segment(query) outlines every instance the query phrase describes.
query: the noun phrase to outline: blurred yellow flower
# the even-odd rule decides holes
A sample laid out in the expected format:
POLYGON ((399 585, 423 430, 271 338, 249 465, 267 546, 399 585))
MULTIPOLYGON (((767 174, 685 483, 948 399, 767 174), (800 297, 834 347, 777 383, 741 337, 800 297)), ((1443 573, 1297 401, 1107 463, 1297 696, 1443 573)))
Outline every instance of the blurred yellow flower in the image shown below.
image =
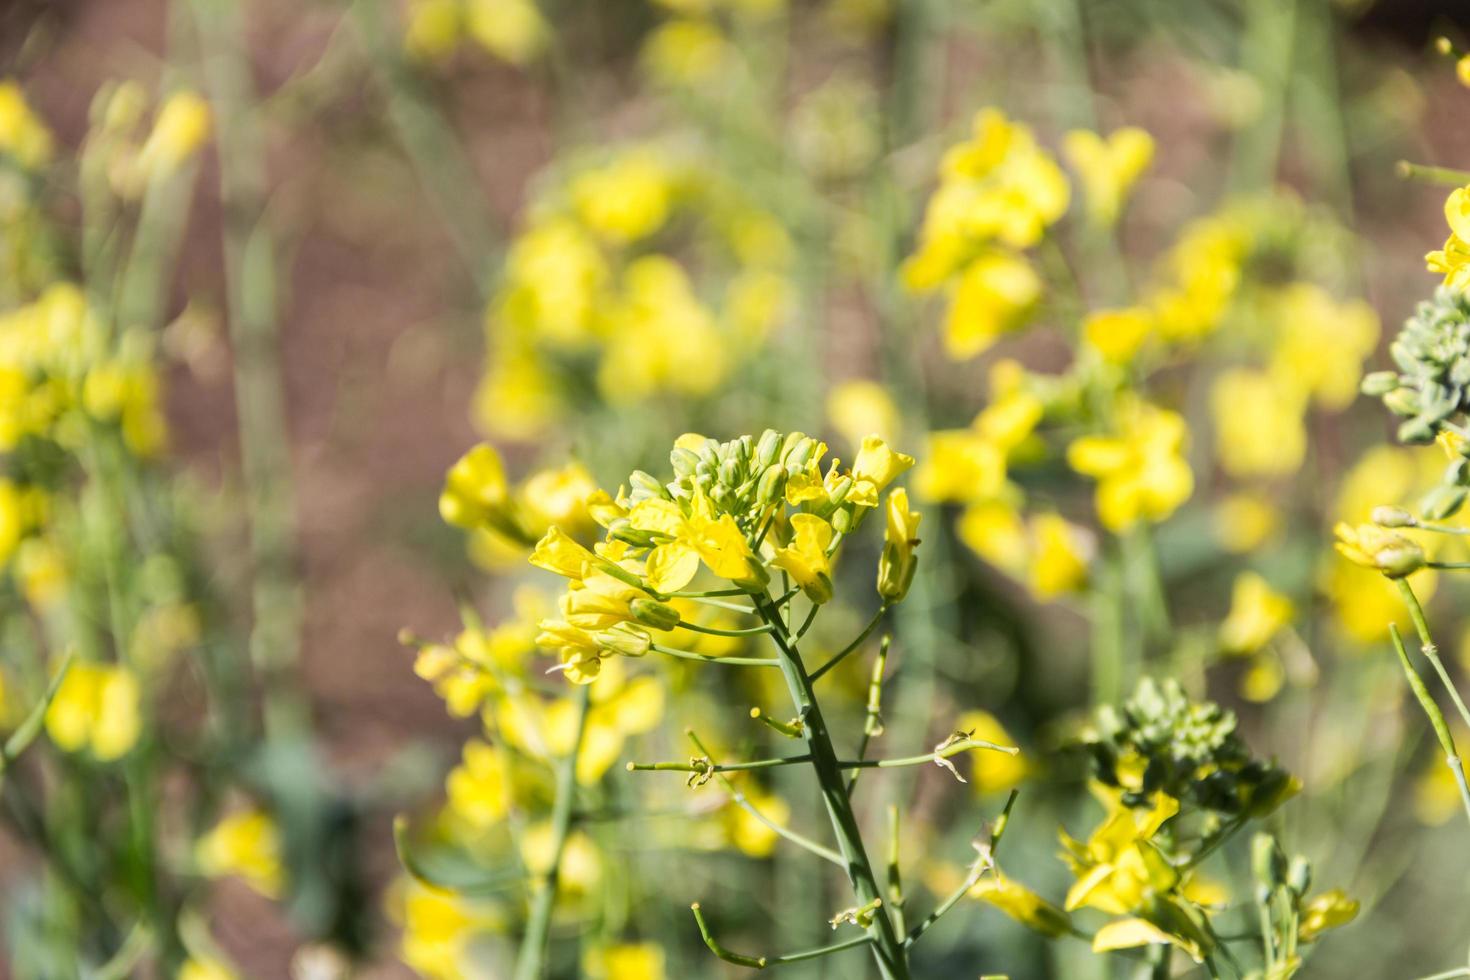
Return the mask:
POLYGON ((1046 901, 1027 887, 1005 876, 998 871, 993 871, 971 888, 969 895, 993 905, 1015 920, 1046 936, 1059 937, 1071 932, 1070 918, 1067 913, 1046 901))
POLYGON ((1325 932, 1351 922, 1357 916, 1360 906, 1358 901, 1349 897, 1340 889, 1334 889, 1309 898, 1302 907, 1299 935, 1302 942, 1313 942, 1325 932))
POLYGON ((178 980, 238 980, 238 974, 222 960, 212 957, 202 957, 190 956, 179 969, 178 980))
POLYGON ((209 105, 199 94, 186 90, 171 94, 159 109, 153 128, 140 152, 137 166, 145 180, 167 177, 175 172, 199 151, 209 137, 211 129, 211 113, 209 105))
POLYGON ((1276 506, 1261 493, 1237 492, 1224 497, 1215 507, 1212 522, 1216 539, 1225 550, 1237 554, 1253 552, 1266 543, 1278 530, 1280 517, 1276 506))
POLYGON ((1141 520, 1157 522, 1167 519, 1193 492, 1193 474, 1183 454, 1188 434, 1183 418, 1176 413, 1152 405, 1132 396, 1117 405, 1114 434, 1105 436, 1084 436, 1072 442, 1067 451, 1068 464, 1076 471, 1098 480, 1096 503, 1099 519, 1108 529, 1119 533, 1141 520))
POLYGON ((958 502, 981 501, 993 498, 1000 494, 1006 484, 1006 460, 1004 451, 971 429, 930 432, 914 480, 916 494, 923 499, 936 502, 958 502))
POLYGON ((89 749, 98 760, 111 761, 125 755, 137 742, 142 726, 140 710, 141 689, 137 679, 126 667, 85 662, 73 662, 45 715, 45 726, 53 742, 64 751, 73 752, 89 749))
POLYGON ((1155 142, 1146 131, 1135 127, 1126 127, 1114 131, 1105 139, 1098 134, 1087 130, 1075 130, 1066 134, 1063 146, 1070 163, 1080 178, 1085 192, 1089 214, 1099 225, 1111 225, 1115 223, 1133 185, 1152 162, 1155 142))
POLYGON ((1234 581, 1230 611, 1219 627, 1219 639, 1222 649, 1232 654, 1246 654, 1254 652, 1265 646, 1281 630, 1289 624, 1296 612, 1290 599, 1274 590, 1262 576, 1254 572, 1243 572, 1234 581))
MULTIPOLYGON (((574 830, 566 837, 558 873, 558 897, 574 901, 590 894, 601 880, 603 868, 601 855, 593 841, 583 832, 574 830)), ((532 825, 525 830, 520 843, 522 859, 529 873, 540 878, 549 872, 554 854, 554 834, 550 823, 544 821, 532 825)))
POLYGON ((1306 407, 1305 393, 1264 372, 1245 367, 1223 371, 1212 384, 1210 401, 1216 430, 1217 453, 1224 470, 1237 477, 1288 475, 1300 468, 1306 451, 1306 433, 1303 416, 1306 407))
POLYGON ((652 31, 645 42, 641 54, 642 67, 654 80, 669 86, 694 86, 711 81, 719 77, 733 53, 726 39, 711 22, 699 18, 678 18, 663 23, 652 31))
POLYGON ((985 253, 972 260, 954 280, 950 294, 950 305, 945 321, 945 350, 952 359, 961 360, 976 356, 990 347, 1003 335, 1020 327, 1041 296, 1042 280, 1026 259, 1016 254, 996 250, 985 253))
POLYGON ((449 773, 446 782, 447 803, 450 812, 473 828, 480 830, 490 829, 505 816, 511 804, 511 780, 509 759, 501 748, 472 738, 463 748, 462 762, 449 773))
POLYGON ((898 435, 899 421, 897 408, 888 392, 878 382, 854 380, 835 385, 826 399, 826 413, 834 429, 853 445, 859 445, 866 435, 875 434, 886 440, 891 440, 898 435))
POLYGON ((583 961, 583 973, 591 980, 666 980, 666 958, 663 948, 654 942, 618 944, 589 950, 583 961))
POLYGON ((1030 519, 1028 528, 1031 547, 1028 582, 1032 592, 1038 599, 1047 600, 1079 591, 1088 579, 1088 568, 1094 549, 1092 538, 1084 529, 1072 524, 1056 513, 1040 513, 1030 519))
POLYGON ((517 65, 525 65, 541 53, 547 42, 548 28, 537 7, 531 0, 464 0, 464 21, 466 34, 488 52, 504 61, 517 65))
POLYGON ((585 225, 612 242, 624 245, 644 238, 661 228, 669 216, 672 190, 670 173, 656 153, 647 148, 619 154, 605 166, 583 172, 572 179, 569 192, 578 216, 585 225))
POLYGON ((400 952, 403 962, 428 980, 463 980, 467 974, 466 952, 476 937, 499 931, 504 925, 503 918, 493 907, 444 890, 433 888, 409 878, 398 880, 391 896, 390 910, 402 925, 400 952))
POLYGON ((1372 307, 1360 299, 1338 304, 1323 288, 1309 283, 1295 283, 1281 290, 1272 300, 1271 312, 1275 327, 1270 369, 1277 384, 1310 394, 1316 403, 1330 410, 1342 410, 1357 396, 1364 360, 1375 351, 1380 331, 1378 318, 1372 307))
POLYGON ((278 829, 273 819, 263 811, 251 810, 224 817, 195 844, 194 859, 200 873, 211 878, 238 876, 258 892, 270 898, 280 898, 285 882, 285 874, 281 859, 281 843, 278 829))
POLYGON ((708 394, 723 380, 730 366, 731 355, 713 313, 699 300, 683 268, 666 256, 650 255, 634 259, 623 272, 621 292, 607 313, 608 331, 598 377, 599 389, 610 402, 637 401, 660 389, 688 395, 708 394))
POLYGON ((1097 350, 1105 361, 1115 364, 1128 364, 1148 339, 1154 328, 1154 317, 1152 312, 1144 307, 1128 307, 1117 309, 1099 310, 1087 315, 1082 324, 1083 336, 1088 345, 1097 350))
POLYGON ((0 81, 0 151, 12 157, 24 168, 37 169, 50 161, 53 151, 53 139, 49 130, 33 112, 16 81, 0 81))

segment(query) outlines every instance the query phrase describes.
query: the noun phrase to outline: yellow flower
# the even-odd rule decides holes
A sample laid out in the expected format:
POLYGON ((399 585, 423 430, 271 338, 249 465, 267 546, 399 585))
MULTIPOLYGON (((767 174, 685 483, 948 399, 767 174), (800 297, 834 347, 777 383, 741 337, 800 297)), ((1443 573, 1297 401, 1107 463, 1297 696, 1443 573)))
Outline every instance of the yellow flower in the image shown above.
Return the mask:
POLYGON ((858 446, 868 434, 877 434, 881 439, 889 440, 896 436, 899 428, 898 411, 887 391, 876 382, 856 380, 842 383, 833 388, 826 401, 826 413, 835 430, 851 443, 858 446))
POLYGON ((50 132, 29 107, 18 84, 13 81, 0 81, 0 151, 10 156, 27 169, 36 169, 50 161, 53 151, 53 140, 50 132))
POLYGON ((1030 543, 1022 516, 1013 504, 997 499, 972 504, 964 510, 957 525, 957 532, 962 542, 985 560, 1011 575, 1023 575, 1030 553, 1030 543))
POLYGON ((1150 896, 1171 891, 1180 882, 1180 874, 1149 841, 1165 823, 1179 812, 1179 801, 1157 791, 1148 809, 1130 807, 1121 802, 1121 792, 1100 790, 1107 808, 1107 815, 1084 844, 1063 833, 1064 857, 1077 879, 1067 894, 1065 908, 1069 911, 1082 907, 1093 907, 1110 914, 1121 915, 1139 910, 1150 896))
POLYGON ((166 177, 174 173, 199 151, 209 137, 211 128, 211 113, 208 103, 198 94, 187 90, 171 94, 159 110, 152 130, 139 154, 138 169, 148 179, 166 177))
POLYGON ((1044 600, 1079 591, 1086 581, 1093 548, 1091 539, 1087 532, 1054 513, 1043 513, 1032 517, 1029 524, 1031 558, 1028 578, 1032 593, 1038 598, 1044 600))
POLYGON ((847 496, 847 500, 865 507, 876 507, 881 493, 891 482, 914 465, 914 457, 893 451, 878 435, 869 435, 864 438, 853 465, 851 473, 853 485, 847 496))
POLYGON ((508 535, 521 534, 510 508, 510 493, 501 456, 492 445, 482 443, 469 450, 449 469, 438 503, 440 516, 448 524, 463 528, 472 528, 484 524, 493 524, 508 535))
POLYGON ((489 436, 511 440, 529 440, 543 431, 561 410, 561 399, 544 364, 532 350, 517 348, 502 348, 493 352, 473 399, 473 416, 478 429, 489 436))
POLYGON ((671 184, 668 170, 652 150, 636 150, 622 154, 604 166, 578 175, 571 181, 569 192, 579 217, 586 225, 611 242, 625 244, 639 240, 657 231, 667 220, 670 208, 671 184))
POLYGON ((696 18, 678 18, 663 23, 648 36, 641 53, 641 62, 645 71, 657 81, 669 86, 694 86, 717 79, 725 69, 732 52, 724 37, 709 21, 696 18))
POLYGON ((1225 213, 1208 216, 1193 222, 1186 228, 1165 259, 1166 280, 1152 291, 1148 303, 1155 315, 1158 333, 1165 341, 1190 342, 1202 338, 1218 327, 1237 291, 1242 275, 1242 266, 1250 245, 1248 230, 1242 221, 1232 214, 1225 213))
POLYGON ((238 876, 258 892, 270 898, 280 897, 286 876, 281 862, 281 842, 276 824, 269 814, 254 810, 227 816, 195 843, 194 857, 200 873, 211 878, 238 876))
POLYGON ((69 669, 46 713, 45 724, 52 741, 64 751, 73 752, 89 749, 94 757, 102 761, 115 760, 126 754, 136 743, 141 732, 140 687, 136 678, 126 667, 77 661, 69 669))
POLYGON ((405 30, 405 47, 414 57, 432 60, 444 58, 451 54, 459 41, 463 25, 463 13, 460 0, 411 0, 407 10, 407 22, 405 30))
POLYGON ((532 474, 517 488, 516 495, 521 520, 539 536, 552 526, 559 526, 574 536, 590 536, 596 528, 586 502, 598 490, 591 476, 583 465, 577 462, 571 462, 562 466, 540 470, 532 474))
POLYGON ((1277 509, 1264 495, 1248 493, 1235 493, 1227 496, 1215 507, 1212 520, 1216 539, 1225 550, 1237 554, 1249 553, 1259 548, 1277 532, 1279 524, 1279 514, 1277 509))
POLYGON ((1328 930, 1342 926, 1356 918, 1360 908, 1359 902, 1349 897, 1340 889, 1333 889, 1308 899, 1302 907, 1299 937, 1303 942, 1313 942, 1328 930))
POLYGON ((1074 130, 1065 135, 1064 149, 1085 190, 1089 214, 1094 221, 1105 226, 1115 223, 1133 185, 1152 162, 1155 142, 1146 131, 1135 127, 1125 127, 1110 134, 1105 140, 1096 133, 1085 130, 1074 130))
POLYGON ((759 578, 761 570, 742 532, 728 513, 713 517, 708 500, 701 498, 695 500, 690 514, 686 515, 675 502, 650 497, 636 504, 629 515, 630 525, 636 529, 655 533, 666 539, 652 550, 647 559, 647 580, 651 588, 662 593, 677 591, 687 585, 697 571, 701 559, 714 574, 731 582, 747 582, 759 578))
POLYGON ((800 587, 809 600, 819 604, 827 602, 832 596, 831 565, 827 550, 831 543, 834 533, 832 526, 824 519, 813 514, 797 513, 790 518, 792 529, 792 545, 778 549, 770 564, 789 573, 793 582, 800 587))
POLYGON ((1426 263, 1429 271, 1443 275, 1445 284, 1453 288, 1463 290, 1470 286, 1470 186, 1453 190, 1446 200, 1444 210, 1451 233, 1442 249, 1426 255, 1426 263))
POLYGON ((992 499, 1000 494, 1006 483, 1006 453, 972 429, 935 431, 928 435, 925 453, 914 479, 916 494, 922 499, 937 502, 966 502, 992 499))
POLYGON ((1216 429, 1217 450, 1223 469, 1235 476, 1280 476, 1295 472, 1301 465, 1306 451, 1306 433, 1304 423, 1305 393, 1266 373, 1250 369, 1234 369, 1220 373, 1211 388, 1211 407, 1216 429))
POLYGON ((1296 283, 1284 289, 1272 300, 1271 311, 1276 330, 1270 368, 1276 384, 1309 393, 1320 406, 1332 410, 1342 410, 1357 396, 1364 361, 1376 348, 1380 331, 1378 318, 1372 307, 1361 299, 1339 304, 1321 287, 1308 283, 1296 283))
POLYGON ((729 370, 732 355, 711 311, 700 301, 682 266, 664 255, 645 255, 631 261, 623 273, 622 290, 607 312, 607 336, 598 375, 599 390, 612 402, 636 401, 662 389, 693 396, 708 394, 717 387, 729 370))
POLYGON ((1067 934, 1072 930, 1068 914, 1046 901, 1028 888, 995 870, 970 889, 969 895, 993 905, 1015 920, 1046 936, 1059 937, 1067 934))
POLYGON ((1076 471, 1098 480, 1096 504, 1100 520, 1110 531, 1123 531, 1140 520, 1158 522, 1167 519, 1193 492, 1193 474, 1183 455, 1188 433, 1182 416, 1131 397, 1118 405, 1116 434, 1108 436, 1086 436, 1073 441, 1067 451, 1068 464, 1076 471))
POLYGON ((544 49, 549 29, 532 0, 465 0, 465 25, 467 34, 491 54, 511 64, 526 65, 544 49))
MULTIPOLYGON (((560 863, 558 878, 558 897, 574 901, 590 894, 602 879, 602 858, 593 841, 584 833, 574 830, 566 838, 560 863)), ((548 874, 554 855, 554 835, 550 823, 542 821, 527 828, 520 841, 522 859, 529 873, 538 878, 548 874)))
POLYGON ((1389 578, 1401 578, 1423 567, 1426 559, 1422 547, 1416 542, 1398 533, 1367 523, 1353 526, 1343 522, 1335 526, 1336 550, 1353 563, 1379 571, 1389 578))
POLYGON ((1089 346, 1098 351, 1106 362, 1114 364, 1128 364, 1154 331, 1154 317, 1151 311, 1145 307, 1128 307, 1117 309, 1100 310, 1089 314, 1083 321, 1082 329, 1084 338, 1089 346))
POLYGON ((570 538, 561 528, 552 526, 536 545, 529 559, 531 564, 570 579, 581 580, 599 565, 600 559, 590 551, 570 538))
POLYGON ((900 602, 906 595, 917 567, 914 551, 919 543, 918 532, 922 515, 910 509, 906 489, 897 488, 889 493, 886 510, 885 540, 878 567, 877 590, 886 603, 900 602))
POLYGON ((178 980, 238 980, 238 974, 222 960, 212 957, 202 957, 190 956, 179 969, 178 980))
POLYGON ((597 308, 611 275, 605 256, 590 234, 569 217, 553 217, 537 223, 520 235, 512 246, 506 261, 506 286, 496 299, 494 318, 525 329, 535 337, 560 347, 583 347, 595 337, 597 308))
POLYGON ((955 280, 945 323, 946 353, 956 361, 971 358, 985 351, 1003 335, 1020 327, 1040 297, 1042 288, 1041 280, 1028 261, 1015 254, 998 251, 991 251, 972 260, 955 280))
POLYGON ((584 958, 583 967, 584 974, 592 980, 666 980, 666 957, 662 947, 654 943, 626 943, 590 950, 584 958))
POLYGON ((510 806, 511 784, 508 759, 500 748, 472 738, 463 748, 463 761, 449 773, 445 784, 449 810, 472 827, 481 830, 490 828, 505 816, 510 806))
POLYGON ((400 951, 404 964, 430 980, 462 980, 466 975, 465 955, 475 938, 500 930, 504 925, 502 917, 493 908, 449 891, 433 888, 414 880, 405 878, 396 883, 391 910, 403 923, 400 951))
POLYGON ((1233 586, 1231 609, 1219 628, 1219 642, 1226 652, 1241 654, 1251 653, 1265 646, 1277 633, 1288 625, 1294 615, 1294 607, 1289 598, 1274 591, 1263 577, 1253 571, 1238 575, 1233 586))

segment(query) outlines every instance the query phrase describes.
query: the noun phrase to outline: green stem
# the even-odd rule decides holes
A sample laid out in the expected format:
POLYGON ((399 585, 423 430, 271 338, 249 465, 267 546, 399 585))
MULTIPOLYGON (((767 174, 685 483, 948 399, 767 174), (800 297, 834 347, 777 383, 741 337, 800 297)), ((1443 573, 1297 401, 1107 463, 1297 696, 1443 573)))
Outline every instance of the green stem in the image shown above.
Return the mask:
POLYGON ((810 762, 811 755, 801 755, 725 764, 715 764, 711 762, 686 763, 674 762, 639 763, 631 762, 626 763, 626 771, 670 771, 702 774, 745 771, 764 769, 810 762))
POLYGON ((768 666, 773 667, 780 666, 780 661, 773 658, 757 658, 723 657, 711 656, 668 647, 655 643, 650 643, 650 650, 681 659, 733 666, 768 666))
POLYGON ((1467 786, 1464 770, 1447 723, 1440 709, 1412 664, 1396 624, 1390 624, 1390 634, 1409 686, 1425 712, 1445 753, 1446 761, 1456 780, 1468 820, 1470 818, 1470 786, 1467 786))
MULTIPOLYGON (((863 732, 857 755, 858 760, 866 759, 866 753, 873 738, 882 733, 884 728, 881 716, 881 704, 882 688, 888 653, 890 648, 890 637, 885 635, 880 644, 879 653, 874 663, 870 679, 863 732)), ((847 786, 848 796, 852 794, 862 770, 854 769, 847 786)))
POLYGON ((191 0, 199 32, 205 76, 217 128, 227 303, 234 360, 235 392, 250 537, 253 588, 250 650, 265 689, 267 731, 273 734, 296 733, 306 726, 306 709, 295 682, 304 612, 296 537, 296 521, 283 376, 280 363, 276 255, 274 240, 266 214, 267 194, 263 136, 258 121, 239 5, 225 0, 191 0))
POLYGON ((551 818, 551 842, 550 865, 540 876, 540 881, 535 883, 526 927, 513 975, 516 980, 538 980, 544 975, 547 943, 556 896, 561 864, 571 828, 576 781, 576 765, 586 725, 590 687, 582 684, 575 693, 575 734, 569 751, 558 763, 556 769, 555 796, 551 818))
MULTIPOLYGON (((824 718, 816 699, 811 680, 797 651, 788 641, 782 629, 774 627, 771 634, 780 655, 781 669, 796 709, 803 722, 805 739, 812 757, 811 762, 843 856, 846 862, 849 880, 859 903, 865 905, 881 898, 881 890, 870 863, 824 718)), ((892 919, 880 908, 870 919, 867 929, 876 963, 884 980, 908 980, 907 951, 894 930, 892 919)), ((769 598, 755 597, 757 610, 773 628, 780 620, 778 610, 767 606, 769 598)))
POLYGON ((1470 712, 1450 677, 1439 656, 1437 646, 1432 639, 1422 607, 1406 578, 1398 578, 1395 582, 1407 606, 1421 644, 1421 652, 1432 665, 1449 694, 1465 724, 1470 727, 1470 712))
POLYGON ((695 902, 690 907, 703 940, 712 953, 722 960, 740 966, 760 970, 770 966, 814 959, 869 944, 872 940, 866 935, 831 945, 773 957, 744 955, 728 950, 715 938, 704 917, 701 905, 695 902))
POLYGON ((1457 187, 1470 184, 1470 171, 1431 165, 1417 164, 1404 159, 1395 164, 1395 173, 1401 179, 1419 181, 1432 184, 1457 187))
POLYGON ((881 622, 888 609, 888 604, 883 604, 877 611, 858 636, 844 648, 819 667, 812 671, 809 676, 813 684, 864 643, 881 622))
POLYGON ((1015 756, 1019 751, 1016 747, 1001 746, 987 741, 974 739, 964 739, 942 749, 918 755, 893 759, 871 760, 862 759, 842 760, 837 763, 841 769, 868 768, 897 768, 938 762, 972 749, 987 749, 1015 756))

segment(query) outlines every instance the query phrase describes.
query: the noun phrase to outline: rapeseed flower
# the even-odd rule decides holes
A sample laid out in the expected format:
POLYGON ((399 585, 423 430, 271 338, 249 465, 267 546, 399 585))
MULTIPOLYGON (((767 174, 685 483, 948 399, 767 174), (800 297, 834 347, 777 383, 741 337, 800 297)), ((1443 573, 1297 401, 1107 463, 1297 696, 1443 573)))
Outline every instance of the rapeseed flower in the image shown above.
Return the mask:
POLYGON ((1075 471, 1097 479, 1096 506, 1102 525, 1115 532, 1123 531, 1140 521, 1158 522, 1167 519, 1193 492, 1193 474, 1183 454, 1189 432, 1181 415, 1130 396, 1117 405, 1113 434, 1102 436, 1086 436, 1073 441, 1067 451, 1067 461, 1075 471))
POLYGON ((1063 146, 1066 156, 1082 182, 1090 217, 1100 225, 1109 226, 1115 223, 1132 187, 1151 163, 1154 155, 1154 141, 1146 131, 1135 127, 1126 127, 1114 131, 1105 138, 1091 131, 1075 129, 1066 135, 1063 146))
POLYGON ((286 879, 282 859, 280 835, 274 820, 263 811, 250 810, 225 817, 196 842, 194 852, 195 863, 201 874, 211 878, 238 876, 258 892, 269 898, 280 898, 286 879))
POLYGON ((125 755, 134 747, 142 732, 141 689, 136 677, 126 666, 79 662, 70 667, 45 715, 46 730, 54 743, 66 752, 89 751, 99 761, 113 761, 125 755))

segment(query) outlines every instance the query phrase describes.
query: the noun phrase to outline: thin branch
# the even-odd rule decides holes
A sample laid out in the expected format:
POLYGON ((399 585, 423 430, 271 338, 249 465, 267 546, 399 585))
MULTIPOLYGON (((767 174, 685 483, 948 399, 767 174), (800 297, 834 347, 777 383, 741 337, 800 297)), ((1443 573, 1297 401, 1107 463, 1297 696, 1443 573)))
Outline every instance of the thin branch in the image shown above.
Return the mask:
POLYGON ((656 643, 650 643, 650 650, 681 659, 732 666, 780 666, 779 660, 772 658, 756 658, 722 657, 706 655, 664 646, 656 643))
POLYGON ((699 903, 692 903, 691 908, 703 940, 708 948, 719 958, 736 965, 759 970, 771 966, 814 959, 869 944, 872 940, 866 935, 831 945, 772 957, 753 957, 735 953, 723 947, 715 938, 710 930, 699 903))
POLYGON ((888 609, 888 604, 880 605, 878 610, 862 632, 845 648, 822 665, 811 672, 809 676, 810 681, 814 684, 824 675, 865 642, 878 625, 888 609))
MULTIPOLYGON (((880 644, 879 652, 872 669, 870 679, 863 732, 857 755, 858 759, 864 759, 872 739, 882 734, 884 728, 881 716, 881 696, 887 659, 890 647, 890 637, 885 635, 880 644)), ((854 790, 861 772, 860 768, 854 771, 848 782, 847 791, 850 797, 854 790)))

